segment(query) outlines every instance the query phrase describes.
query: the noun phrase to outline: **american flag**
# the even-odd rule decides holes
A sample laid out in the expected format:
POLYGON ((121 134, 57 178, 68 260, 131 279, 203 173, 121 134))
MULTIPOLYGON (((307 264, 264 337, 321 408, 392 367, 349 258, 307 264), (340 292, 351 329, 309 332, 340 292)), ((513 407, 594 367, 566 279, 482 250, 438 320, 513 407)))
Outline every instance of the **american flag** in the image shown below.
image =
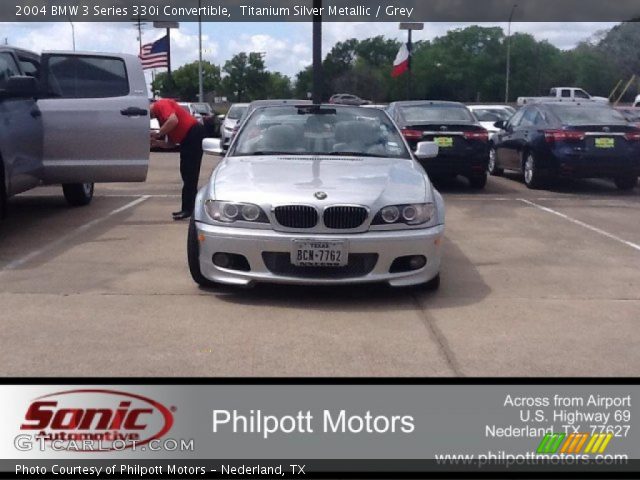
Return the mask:
POLYGON ((155 42, 143 45, 140 54, 140 58, 142 63, 143 69, 147 69, 167 67, 169 66, 169 40, 166 35, 155 42))

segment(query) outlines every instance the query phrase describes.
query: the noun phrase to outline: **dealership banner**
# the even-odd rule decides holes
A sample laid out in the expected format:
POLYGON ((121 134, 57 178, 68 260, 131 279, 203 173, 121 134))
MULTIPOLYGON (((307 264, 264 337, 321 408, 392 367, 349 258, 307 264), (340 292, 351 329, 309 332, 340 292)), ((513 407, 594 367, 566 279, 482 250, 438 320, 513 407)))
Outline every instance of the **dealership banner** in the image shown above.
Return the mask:
POLYGON ((628 383, 536 383, 527 380, 501 381, 468 381, 296 380, 172 382, 123 381, 113 384, 78 382, 82 383, 0 384, 0 475, 13 478, 225 478, 229 477, 264 478, 319 478, 388 475, 397 478, 412 478, 424 474, 467 476, 507 476, 587 473, 605 478, 622 478, 640 474, 640 428, 636 424, 640 402, 640 385, 628 383))

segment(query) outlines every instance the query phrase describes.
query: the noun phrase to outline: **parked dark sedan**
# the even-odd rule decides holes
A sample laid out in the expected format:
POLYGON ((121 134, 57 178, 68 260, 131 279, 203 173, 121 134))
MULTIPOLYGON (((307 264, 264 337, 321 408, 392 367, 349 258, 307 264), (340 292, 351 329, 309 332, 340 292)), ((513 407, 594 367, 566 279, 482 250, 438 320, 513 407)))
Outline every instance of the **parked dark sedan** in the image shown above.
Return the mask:
POLYGON ((522 172, 525 184, 530 188, 541 188, 553 177, 596 178, 611 178, 620 190, 631 190, 637 183, 637 178, 640 171, 640 132, 623 117, 621 113, 609 106, 590 102, 548 102, 529 105, 521 109, 507 122, 495 122, 501 130, 495 137, 495 144, 490 154, 489 171, 492 175, 500 175, 506 169, 522 172))
POLYGON ((483 189, 487 180, 487 166, 489 157, 488 132, 484 129, 466 106, 456 102, 432 101, 401 101, 390 104, 387 111, 401 129, 404 136, 411 148, 415 150, 417 143, 423 141, 435 141, 439 147, 439 155, 435 158, 421 161, 422 166, 432 178, 462 176, 467 177, 472 188, 483 189))

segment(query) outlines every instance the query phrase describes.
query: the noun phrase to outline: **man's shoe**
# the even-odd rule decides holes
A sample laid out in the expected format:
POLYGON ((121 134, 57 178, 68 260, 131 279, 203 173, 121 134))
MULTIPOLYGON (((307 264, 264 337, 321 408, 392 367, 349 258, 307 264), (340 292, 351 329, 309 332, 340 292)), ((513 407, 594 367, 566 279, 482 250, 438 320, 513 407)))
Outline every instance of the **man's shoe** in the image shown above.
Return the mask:
POLYGON ((186 219, 191 217, 191 212, 183 211, 172 214, 174 215, 173 216, 173 219, 177 221, 177 220, 181 220, 186 219))
POLYGON ((181 211, 172 212, 172 216, 176 216, 181 214, 185 211, 179 210, 181 211))

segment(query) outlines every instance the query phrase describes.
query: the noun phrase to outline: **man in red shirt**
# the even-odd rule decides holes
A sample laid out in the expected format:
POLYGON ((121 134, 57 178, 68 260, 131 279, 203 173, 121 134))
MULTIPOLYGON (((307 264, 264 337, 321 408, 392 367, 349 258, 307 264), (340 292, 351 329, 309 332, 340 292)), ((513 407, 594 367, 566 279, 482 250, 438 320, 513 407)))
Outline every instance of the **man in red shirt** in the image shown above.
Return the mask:
POLYGON ((151 142, 151 147, 171 148, 179 144, 180 152, 180 171, 183 182, 181 210, 173 213, 174 220, 182 220, 190 217, 194 210, 201 164, 203 154, 202 143, 205 133, 204 127, 188 112, 171 99, 159 99, 152 104, 150 110, 152 118, 157 118, 160 124, 160 130, 152 135, 151 142), (169 142, 164 141, 165 136, 169 137, 169 142))

